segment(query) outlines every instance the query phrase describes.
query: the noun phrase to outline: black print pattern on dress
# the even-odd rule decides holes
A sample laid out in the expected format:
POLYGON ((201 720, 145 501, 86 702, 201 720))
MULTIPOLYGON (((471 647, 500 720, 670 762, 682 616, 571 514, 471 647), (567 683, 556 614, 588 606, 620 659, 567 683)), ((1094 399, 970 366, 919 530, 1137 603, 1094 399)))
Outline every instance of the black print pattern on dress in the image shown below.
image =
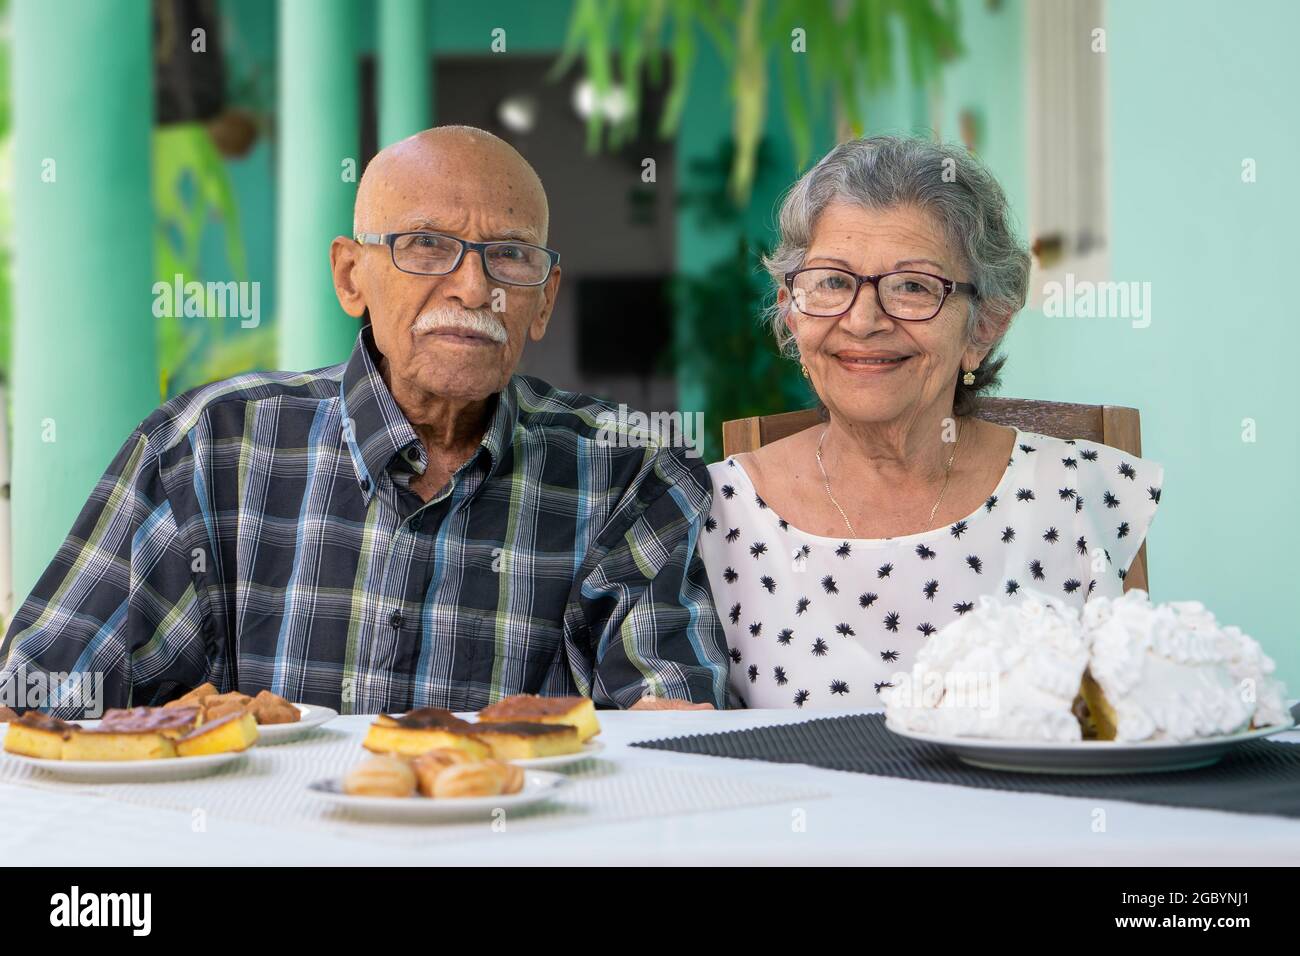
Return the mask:
POLYGON ((879 708, 878 693, 910 667, 918 649, 943 626, 976 608, 981 593, 1016 598, 1032 587, 1078 606, 1094 594, 1117 595, 1160 501, 1163 472, 1159 465, 1088 441, 1067 441, 1021 432, 999 485, 968 515, 929 531, 888 539, 846 539, 814 536, 789 523, 752 485, 746 471, 732 458, 709 467, 716 493, 698 545, 728 634, 731 690, 753 707, 879 708), (1106 558, 1104 575, 1093 568, 1093 552, 1106 558))

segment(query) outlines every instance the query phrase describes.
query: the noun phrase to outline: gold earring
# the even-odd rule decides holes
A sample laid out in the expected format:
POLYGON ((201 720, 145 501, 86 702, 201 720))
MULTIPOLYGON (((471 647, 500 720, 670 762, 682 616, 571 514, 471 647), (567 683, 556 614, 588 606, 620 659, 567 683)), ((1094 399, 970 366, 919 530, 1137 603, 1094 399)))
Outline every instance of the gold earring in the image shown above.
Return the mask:
POLYGON ((973 371, 967 370, 962 378, 963 384, 967 386, 975 385, 975 376, 973 371))
POLYGON ((801 368, 802 376, 806 379, 810 378, 806 365, 801 363, 801 368))

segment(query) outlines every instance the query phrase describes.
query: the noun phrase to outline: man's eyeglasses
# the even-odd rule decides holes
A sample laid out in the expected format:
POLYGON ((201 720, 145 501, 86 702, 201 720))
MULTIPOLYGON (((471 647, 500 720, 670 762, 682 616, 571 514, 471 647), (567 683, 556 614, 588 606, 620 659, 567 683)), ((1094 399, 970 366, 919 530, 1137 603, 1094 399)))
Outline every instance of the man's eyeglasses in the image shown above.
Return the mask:
POLYGON ((446 275, 456 271, 468 249, 477 252, 481 257, 486 275, 499 282, 518 286, 536 286, 545 283, 561 255, 547 248, 519 241, 474 242, 438 233, 417 231, 379 234, 358 233, 353 238, 361 244, 380 244, 388 246, 394 266, 400 271, 418 275, 446 275))
POLYGON ((931 319, 939 313, 948 295, 954 292, 964 292, 974 296, 979 295, 974 285, 923 272, 900 271, 874 275, 859 275, 850 271, 831 267, 817 267, 798 270, 785 274, 786 285, 795 307, 802 313, 811 317, 838 317, 852 309, 862 285, 873 284, 881 310, 893 318, 905 321, 922 321, 931 319))

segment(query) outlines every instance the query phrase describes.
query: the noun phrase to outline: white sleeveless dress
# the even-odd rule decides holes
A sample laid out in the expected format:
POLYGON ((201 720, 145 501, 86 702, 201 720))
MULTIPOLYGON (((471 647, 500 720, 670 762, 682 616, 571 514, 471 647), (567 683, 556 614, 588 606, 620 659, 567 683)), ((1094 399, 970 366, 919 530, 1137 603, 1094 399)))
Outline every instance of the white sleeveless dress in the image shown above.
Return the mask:
MULTIPOLYGON (((1147 532, 1160 499, 1163 466, 1099 443, 1055 438, 1018 430, 1012 457, 996 489, 976 511, 951 525, 916 534, 884 539, 849 539, 813 535, 790 525, 760 499, 743 467, 732 458, 710 465, 714 501, 699 547, 729 642, 731 688, 751 708, 879 709, 878 691, 912 666, 914 654, 931 633, 972 608, 980 594, 1021 595, 1032 588, 1081 607, 1090 595, 1121 595, 1124 577, 1147 532)), ((825 495, 821 485, 809 486, 807 494, 825 495)))

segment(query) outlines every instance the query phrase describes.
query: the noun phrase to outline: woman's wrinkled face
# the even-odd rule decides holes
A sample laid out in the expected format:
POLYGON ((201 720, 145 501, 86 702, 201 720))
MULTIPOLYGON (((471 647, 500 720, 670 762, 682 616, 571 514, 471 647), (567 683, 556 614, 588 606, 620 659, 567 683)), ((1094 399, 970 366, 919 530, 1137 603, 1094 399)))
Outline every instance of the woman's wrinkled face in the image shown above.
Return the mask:
MULTIPOLYGON (((938 315, 927 321, 900 321, 882 311, 873 285, 864 284, 849 312, 834 318, 804 316, 790 301, 788 290, 781 289, 781 303, 790 306, 786 319, 815 389, 830 411, 850 421, 880 423, 909 419, 934 407, 948 412, 963 357, 972 369, 987 351, 968 347, 966 322, 971 302, 966 294, 954 293, 946 298, 938 315)), ((845 202, 828 206, 818 219, 803 267, 835 267, 868 276, 900 270, 927 272, 957 281, 971 281, 958 256, 949 248, 934 218, 913 206, 871 211, 845 202)))

